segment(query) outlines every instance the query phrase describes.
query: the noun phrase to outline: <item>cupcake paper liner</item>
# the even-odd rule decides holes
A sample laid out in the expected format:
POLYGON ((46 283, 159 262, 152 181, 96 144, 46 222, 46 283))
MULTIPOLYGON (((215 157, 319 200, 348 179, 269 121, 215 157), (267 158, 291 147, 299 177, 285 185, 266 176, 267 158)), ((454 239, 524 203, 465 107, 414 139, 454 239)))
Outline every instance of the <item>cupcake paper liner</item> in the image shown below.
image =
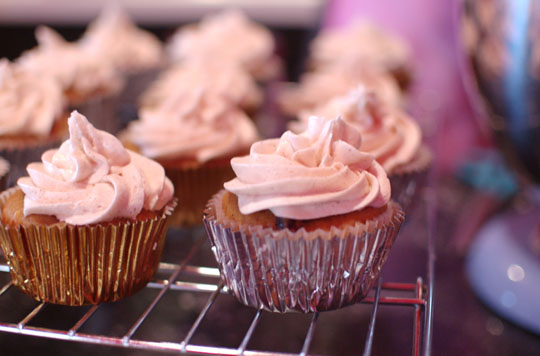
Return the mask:
POLYGON ((171 218, 171 226, 180 227, 185 227, 198 225, 202 225, 203 212, 209 199, 217 192, 223 188, 223 183, 233 178, 235 174, 227 160, 223 165, 204 166, 188 168, 173 168, 165 166, 166 175, 173 183, 176 196, 180 202, 179 206, 174 212, 171 218))
POLYGON ((376 280, 387 257, 404 217, 403 213, 395 203, 390 203, 395 212, 388 223, 382 225, 377 223, 357 224, 345 229, 333 228, 329 231, 317 230, 309 233, 302 229, 295 232, 288 230, 275 231, 257 226, 239 226, 229 221, 223 222, 216 218, 215 206, 216 202, 214 197, 205 211, 204 222, 212 246, 212 250, 219 265, 222 278, 230 292, 243 304, 256 308, 262 308, 274 312, 300 311, 304 313, 337 309, 358 302, 366 296, 376 280))
POLYGON ((410 210, 415 199, 414 198, 420 187, 424 186, 426 182, 429 169, 432 159, 432 154, 430 150, 426 145, 422 145, 416 159, 408 165, 400 167, 397 171, 390 174, 389 177, 392 189, 392 199, 400 204, 406 213, 410 210))
POLYGON ((119 129, 125 128, 129 123, 129 122, 137 119, 137 103, 138 99, 141 95, 150 85, 156 79, 163 68, 161 67, 146 70, 136 73, 128 74, 127 76, 126 83, 118 99, 118 111, 119 129))
MULTIPOLYGON (((24 292, 39 301, 75 306, 115 301, 128 296, 143 288, 152 278, 158 266, 165 238, 168 218, 177 203, 174 199, 164 208, 162 216, 151 219, 131 221, 114 224, 101 224, 78 226, 61 223, 49 226, 43 225, 36 225, 11 227, 7 226, 0 228, 0 245, 6 257, 13 283, 24 292)), ((17 188, 13 188, 0 194, 0 209, 6 200, 17 188)))
POLYGON ((424 171, 391 175, 389 177, 392 189, 392 199, 401 205, 404 211, 408 212, 412 208, 414 199, 420 187, 424 185, 427 175, 427 170, 424 171))
POLYGON ((10 187, 16 184, 18 178, 27 175, 26 170, 27 165, 32 162, 40 161, 42 153, 47 150, 55 148, 59 146, 63 139, 59 138, 55 139, 52 139, 41 142, 35 142, 24 147, 20 146, 7 147, 3 149, 0 149, 0 156, 10 163, 10 168, 6 178, 6 187, 10 187))

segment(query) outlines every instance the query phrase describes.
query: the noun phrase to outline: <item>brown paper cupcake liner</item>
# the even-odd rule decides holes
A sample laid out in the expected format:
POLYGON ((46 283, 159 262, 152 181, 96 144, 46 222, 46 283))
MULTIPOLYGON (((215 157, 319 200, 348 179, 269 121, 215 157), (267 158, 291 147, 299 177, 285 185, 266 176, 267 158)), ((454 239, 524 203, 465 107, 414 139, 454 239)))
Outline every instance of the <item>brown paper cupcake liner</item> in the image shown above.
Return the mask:
MULTIPOLYGON (((13 284, 38 301, 75 306, 115 301, 128 296, 143 288, 152 278, 158 266, 164 242, 168 219, 177 203, 174 199, 163 210, 162 215, 152 219, 131 221, 114 224, 107 223, 83 226, 77 226, 61 223, 52 225, 4 226, 0 228, 0 244, 8 263, 13 284)), ((0 208, 9 196, 19 188, 12 188, 0 195, 0 208)))
POLYGON ((214 196, 205 211, 204 222, 223 279, 230 292, 243 304, 256 308, 262 308, 275 312, 299 311, 304 313, 337 309, 358 302, 366 296, 378 277, 404 218, 404 214, 396 203, 388 203, 392 215, 386 223, 372 222, 365 224, 357 223, 345 229, 333 228, 329 231, 318 230, 308 233, 303 228, 295 232, 288 230, 275 231, 258 226, 241 226, 230 221, 222 221, 216 217, 215 205, 219 203, 214 196))
POLYGON ((186 227, 198 225, 202 225, 203 212, 209 199, 217 192, 223 188, 223 183, 233 178, 234 173, 227 159, 223 164, 186 168, 177 168, 165 167, 167 177, 172 181, 175 191, 175 195, 178 199, 180 203, 178 207, 171 216, 171 226, 178 227, 186 227))

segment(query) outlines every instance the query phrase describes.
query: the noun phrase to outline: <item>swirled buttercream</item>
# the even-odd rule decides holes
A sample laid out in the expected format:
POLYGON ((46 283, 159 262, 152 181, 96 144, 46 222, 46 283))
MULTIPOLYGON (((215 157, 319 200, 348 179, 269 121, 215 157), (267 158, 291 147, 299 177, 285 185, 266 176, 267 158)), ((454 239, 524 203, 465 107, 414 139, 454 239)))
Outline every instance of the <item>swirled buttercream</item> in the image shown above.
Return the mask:
POLYGON ((361 61, 363 65, 376 68, 385 71, 390 71, 409 66, 411 57, 409 48, 403 40, 394 35, 367 21, 360 21, 344 28, 335 28, 325 30, 315 38, 311 45, 310 52, 310 59, 311 63, 314 67, 319 68, 324 66, 339 65, 341 61, 357 60, 361 61))
POLYGON ((312 219, 347 213, 367 207, 382 207, 389 201, 391 192, 389 180, 384 170, 371 155, 359 150, 362 140, 359 131, 341 118, 330 120, 314 116, 310 118, 307 130, 298 135, 288 131, 279 138, 260 141, 253 144, 249 156, 232 158, 231 165, 237 177, 224 185, 226 189, 237 195, 240 212, 247 214, 267 209, 278 217, 303 220, 312 219))
POLYGON ((50 134, 55 121, 60 118, 65 109, 65 103, 60 85, 50 76, 43 75, 37 81, 33 74, 11 63, 6 59, 0 59, 0 135, 27 135, 46 136, 50 134))
POLYGON ((173 66, 160 75, 158 79, 144 94, 141 100, 141 107, 145 109, 158 106, 170 96, 187 95, 181 93, 187 93, 193 91, 195 87, 203 89, 213 95, 220 96, 227 100, 232 104, 247 109, 256 107, 262 102, 262 95, 253 78, 244 70, 236 64, 223 61, 193 60, 188 60, 173 66))
MULTIPOLYGON (((421 131, 417 123, 400 109, 386 105, 381 101, 375 91, 367 89, 363 86, 359 86, 344 96, 335 98, 326 104, 313 110, 311 114, 331 118, 340 116, 348 123, 356 128, 361 132, 362 138, 361 150, 372 154, 388 173, 392 173, 393 169, 400 165, 405 164, 413 160, 421 145, 421 131)), ((308 124, 309 116, 305 112, 292 128, 296 131, 302 131, 308 124)))
POLYGON ((126 132, 126 138, 138 146, 143 155, 158 159, 178 159, 195 160, 201 163, 216 158, 234 154, 249 147, 257 138, 256 128, 251 120, 240 110, 231 106, 229 102, 202 88, 195 87, 190 91, 185 91, 168 97, 160 107, 141 111, 139 120, 131 123, 126 132))
POLYGON ((305 73, 301 78, 299 85, 288 88, 281 93, 279 98, 280 104, 285 112, 291 115, 297 115, 303 110, 309 111, 316 107, 324 104, 335 97, 344 95, 356 87, 361 84, 377 92, 382 101, 393 106, 403 106, 403 97, 396 81, 389 75, 383 72, 378 71, 363 67, 353 66, 349 67, 343 66, 322 69, 314 72, 305 73))
POLYGON ((64 91, 70 91, 83 96, 99 93, 109 93, 116 92, 122 88, 123 81, 119 74, 109 62, 84 49, 79 44, 67 42, 55 31, 45 26, 41 26, 36 29, 37 47, 23 53, 17 60, 18 65, 39 75, 51 75, 59 81, 64 91))
POLYGON ((232 10, 204 17, 199 24, 180 28, 173 36, 168 46, 169 56, 174 60, 183 60, 187 58, 216 58, 241 65, 251 74, 257 76, 257 74, 264 76, 267 67, 272 65, 274 46, 274 41, 270 32, 265 28, 250 21, 242 12, 232 10))
POLYGON ((82 115, 75 111, 71 115, 68 121, 70 136, 58 149, 48 150, 42 156, 42 162, 31 163, 27 167, 28 177, 19 178, 18 184, 25 194, 24 203, 24 215, 39 214, 55 216, 60 220, 70 224, 79 225, 110 221, 115 218, 134 218, 143 208, 149 210, 160 210, 173 196, 173 186, 165 176, 164 169, 157 163, 138 154, 125 149, 117 138, 106 132, 97 130, 82 115))
POLYGON ((111 62, 116 69, 126 72, 133 72, 157 67, 163 60, 163 47, 159 39, 152 34, 137 27, 126 14, 117 6, 110 6, 105 8, 97 19, 88 26, 87 30, 79 42, 82 47, 92 53, 111 62))

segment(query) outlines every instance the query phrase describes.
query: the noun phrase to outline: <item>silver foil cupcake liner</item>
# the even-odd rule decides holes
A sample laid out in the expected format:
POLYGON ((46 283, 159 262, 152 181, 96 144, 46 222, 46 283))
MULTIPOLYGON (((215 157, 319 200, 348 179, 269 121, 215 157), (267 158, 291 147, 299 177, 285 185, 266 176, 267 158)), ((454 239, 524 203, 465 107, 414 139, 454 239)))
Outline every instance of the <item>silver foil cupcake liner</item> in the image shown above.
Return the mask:
POLYGON ((392 189, 392 199, 400 204, 404 211, 408 212, 412 210, 415 200, 415 196, 421 187, 423 187, 426 183, 430 165, 432 160, 432 155, 431 151, 426 145, 422 145, 415 159, 406 167, 402 167, 398 172, 389 174, 389 177, 392 189))
POLYGON ((204 223, 223 279, 229 291, 243 304, 256 308, 262 308, 274 312, 298 311, 305 313, 337 309, 358 302, 366 296, 378 277, 404 218, 403 212, 398 207, 388 223, 374 229, 366 229, 365 225, 345 231, 334 228, 328 232, 320 230, 308 233, 303 229, 293 233, 283 233, 257 227, 242 228, 228 227, 216 220, 214 208, 210 204, 205 212, 204 223))
POLYGON ((405 212, 409 212, 412 208, 415 200, 415 196, 421 187, 425 184, 427 176, 427 170, 419 172, 407 173, 391 175, 389 176, 392 192, 392 199, 401 205, 401 206, 405 212))

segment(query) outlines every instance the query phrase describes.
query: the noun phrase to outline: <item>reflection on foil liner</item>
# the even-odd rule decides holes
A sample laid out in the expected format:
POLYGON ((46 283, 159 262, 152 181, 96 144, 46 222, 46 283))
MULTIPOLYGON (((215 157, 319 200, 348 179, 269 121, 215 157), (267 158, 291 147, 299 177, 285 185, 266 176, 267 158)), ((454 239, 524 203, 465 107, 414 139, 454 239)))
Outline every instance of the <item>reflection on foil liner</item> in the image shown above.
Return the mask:
POLYGON ((404 214, 396 203, 390 202, 389 206, 394 212, 389 222, 381 226, 357 223, 346 229, 333 228, 329 231, 316 230, 307 234, 303 228, 297 231, 265 229, 261 226, 243 227, 228 227, 216 218, 215 197, 205 210, 204 223, 223 279, 228 289, 243 304, 256 308, 262 308, 274 312, 300 311, 305 313, 337 309, 358 302, 366 296, 376 280, 386 259, 404 218, 404 214))
MULTIPOLYGON (((75 306, 115 301, 128 296, 143 288, 152 278, 158 267, 165 239, 168 219, 176 205, 175 199, 162 209, 161 215, 143 220, 131 220, 123 222, 76 226, 63 223, 48 225, 19 225, 15 227, 7 226, 0 227, 0 245, 9 266, 12 282, 24 292, 39 301, 75 306)), ((20 188, 11 188, 0 195, 0 208, 4 205, 5 201, 20 188)))

